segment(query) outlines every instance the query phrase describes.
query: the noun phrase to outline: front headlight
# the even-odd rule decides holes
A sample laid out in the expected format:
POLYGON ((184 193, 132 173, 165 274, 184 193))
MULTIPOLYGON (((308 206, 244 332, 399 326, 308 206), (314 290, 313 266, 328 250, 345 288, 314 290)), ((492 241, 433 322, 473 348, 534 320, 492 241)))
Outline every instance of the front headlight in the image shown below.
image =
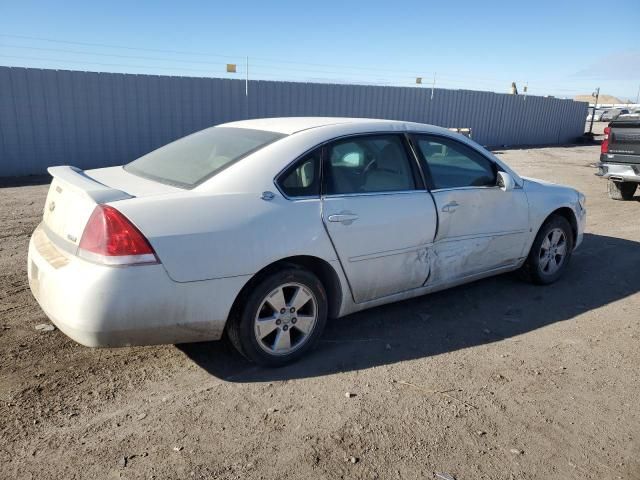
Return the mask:
POLYGON ((578 193, 578 201, 582 210, 586 210, 586 197, 583 193, 579 192, 576 192, 578 193))

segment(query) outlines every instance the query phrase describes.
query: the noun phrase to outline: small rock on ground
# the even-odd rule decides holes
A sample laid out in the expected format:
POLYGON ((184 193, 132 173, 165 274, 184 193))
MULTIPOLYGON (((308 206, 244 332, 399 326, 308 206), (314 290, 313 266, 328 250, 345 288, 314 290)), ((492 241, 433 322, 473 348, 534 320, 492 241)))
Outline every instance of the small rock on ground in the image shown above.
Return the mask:
POLYGON ((435 474, 436 478, 443 480, 457 480, 451 474, 447 473, 440 473, 436 472, 435 474))
POLYGON ((44 324, 40 324, 35 326, 35 329, 39 331, 48 332, 55 330, 55 326, 51 324, 46 323, 44 324))

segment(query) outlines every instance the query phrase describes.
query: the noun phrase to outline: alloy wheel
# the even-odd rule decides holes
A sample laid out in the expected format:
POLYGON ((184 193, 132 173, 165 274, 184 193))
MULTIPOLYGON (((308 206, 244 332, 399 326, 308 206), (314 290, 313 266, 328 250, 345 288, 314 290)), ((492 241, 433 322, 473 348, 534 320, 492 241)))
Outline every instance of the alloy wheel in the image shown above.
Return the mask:
POLYGON ((273 290, 265 297, 261 303, 254 320, 254 332, 257 343, 264 351, 272 355, 287 355, 304 345, 309 338, 317 322, 318 316, 318 304, 314 294, 310 289, 299 283, 286 283, 273 290))
POLYGON ((541 245, 539 256, 539 267, 541 272, 545 275, 553 275, 560 269, 564 262, 567 254, 567 240, 565 234, 561 228, 554 228, 547 233, 541 245))

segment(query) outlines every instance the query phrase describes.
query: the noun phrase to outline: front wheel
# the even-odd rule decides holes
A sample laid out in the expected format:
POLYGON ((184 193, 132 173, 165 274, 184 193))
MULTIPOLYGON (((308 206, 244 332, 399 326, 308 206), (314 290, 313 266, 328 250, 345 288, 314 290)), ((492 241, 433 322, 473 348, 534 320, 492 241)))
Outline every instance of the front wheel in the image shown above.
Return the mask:
POLYGON ((553 215, 541 227, 534 241, 527 259, 521 270, 524 277, 534 283, 542 285, 553 283, 561 277, 567 267, 574 247, 573 234, 571 227, 567 219, 559 215, 553 215))
POLYGON ((230 319, 227 331, 229 338, 238 351, 251 361, 266 366, 281 366, 295 361, 316 344, 324 329, 327 318, 327 299, 324 287, 315 275, 305 270, 296 268, 287 268, 283 270, 269 275, 254 285, 245 300, 238 316, 230 319))

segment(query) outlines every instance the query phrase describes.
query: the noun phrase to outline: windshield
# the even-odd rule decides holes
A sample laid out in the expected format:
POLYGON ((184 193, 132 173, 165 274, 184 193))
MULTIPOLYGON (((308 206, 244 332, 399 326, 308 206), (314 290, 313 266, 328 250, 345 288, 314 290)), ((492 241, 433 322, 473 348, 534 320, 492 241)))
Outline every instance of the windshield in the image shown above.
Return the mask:
POLYGON ((224 127, 213 127, 195 133, 170 143, 135 160, 124 167, 126 171, 161 182, 188 188, 193 187, 214 175, 236 161, 285 136, 284 134, 269 131, 224 127))

